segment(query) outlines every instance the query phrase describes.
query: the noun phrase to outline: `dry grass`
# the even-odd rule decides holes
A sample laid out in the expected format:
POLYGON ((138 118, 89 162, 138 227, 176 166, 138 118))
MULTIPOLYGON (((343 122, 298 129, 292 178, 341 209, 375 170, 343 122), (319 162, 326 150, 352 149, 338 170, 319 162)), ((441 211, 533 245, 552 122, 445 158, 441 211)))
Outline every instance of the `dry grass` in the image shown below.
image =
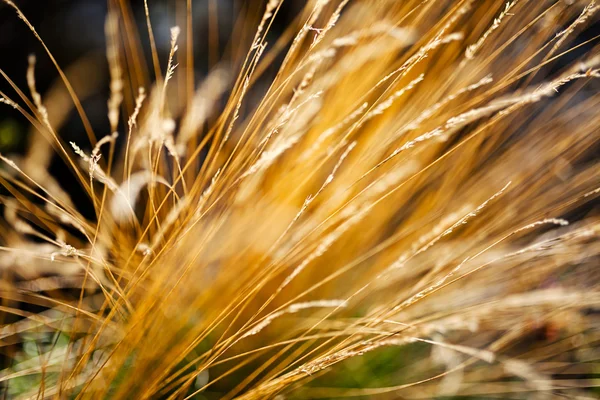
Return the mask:
MULTIPOLYGON (((269 0, 261 19, 255 23, 245 59, 237 59, 235 50, 193 90, 191 27, 173 28, 168 66, 162 71, 154 50, 155 85, 145 85, 130 18, 116 5, 106 24, 111 82, 108 117, 113 132, 92 132, 68 76, 59 69, 66 88, 47 95, 37 93, 33 57, 27 74, 30 98, 14 86, 15 94, 1 93, 3 103, 28 117, 34 129, 24 158, 4 156, 0 180, 10 195, 3 198, 5 214, 1 229, 2 313, 19 315, 19 321, 1 326, 3 348, 23 342, 23 350, 9 353, 13 365, 0 373, 8 394, 21 398, 281 398, 426 398, 454 395, 527 398, 594 395, 588 388, 598 386, 600 279, 600 219, 593 207, 600 193, 598 87, 600 57, 596 37, 584 43, 576 36, 596 20, 598 8, 594 1, 351 0, 309 1, 302 14, 275 43, 266 43, 266 36, 282 4, 269 0), (58 129, 71 106, 59 107, 70 94, 86 125, 90 142, 64 143, 58 129), (64 188, 76 183, 82 186, 94 205, 96 219, 81 216, 64 188), (52 177, 46 172, 51 151, 56 151, 72 169, 72 176, 52 177), (40 313, 23 312, 18 302, 42 306, 40 313), (27 280, 9 279, 16 272, 27 280), (376 374, 371 365, 384 365, 376 374), (267 78, 276 63, 277 74, 267 78)), ((152 20, 146 25, 152 39, 152 20)))

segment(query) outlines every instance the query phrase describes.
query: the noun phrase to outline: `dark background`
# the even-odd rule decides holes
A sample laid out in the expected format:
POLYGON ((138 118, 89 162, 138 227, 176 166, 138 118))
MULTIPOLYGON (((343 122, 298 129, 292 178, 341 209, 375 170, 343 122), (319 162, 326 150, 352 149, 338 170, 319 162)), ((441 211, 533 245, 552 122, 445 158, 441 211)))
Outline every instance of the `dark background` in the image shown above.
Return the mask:
MULTIPOLYGON (((108 9, 108 0, 13 0, 34 26, 63 70, 86 55, 95 54, 102 63, 95 72, 106 82, 100 91, 83 102, 84 108, 96 132, 108 132, 109 127, 106 115, 108 94, 107 66, 105 57, 106 45, 104 25, 108 9)), ((28 95, 26 76, 28 54, 34 53, 37 57, 35 74, 37 87, 43 98, 46 90, 60 77, 40 43, 12 8, 0 1, 0 68, 28 95)), ((170 28, 176 24, 175 7, 185 7, 185 0, 148 0, 151 20, 160 60, 164 71, 170 47, 170 28)), ((217 6, 220 49, 218 57, 222 57, 228 44, 235 20, 243 15, 257 15, 264 11, 265 2, 260 0, 212 0, 217 6)), ((194 35, 195 77, 198 82, 206 75, 209 67, 208 30, 209 0, 192 0, 194 35)), ((23 151, 25 136, 30 126, 27 120, 9 106, 2 104, 0 108, 0 152, 4 154, 23 151)), ((152 79, 150 46, 146 26, 143 0, 131 0, 130 2, 152 79)), ((303 2, 298 0, 286 1, 272 29, 270 44, 301 9, 303 2)), ((83 128, 75 111, 60 133, 65 140, 73 140, 84 136, 83 128)), ((19 99, 5 80, 0 79, 0 90, 14 100, 19 99)), ((186 35, 183 25, 180 40, 186 35)), ((185 53, 181 49, 180 58, 185 53)))
MULTIPOLYGON (((109 125, 107 115, 107 101, 109 94, 108 67, 106 57, 105 20, 112 0, 13 0, 35 28, 63 70, 85 57, 93 56, 96 61, 94 70, 88 72, 101 82, 98 90, 82 100, 83 107, 97 136, 101 137, 109 133, 109 125)), ((192 0, 195 80, 197 85, 217 61, 227 58, 226 52, 231 49, 231 34, 235 22, 242 18, 255 22, 264 11, 266 1, 256 0, 192 0), (209 50, 208 41, 209 20, 210 16, 209 7, 215 7, 218 20, 219 48, 209 50)), ((0 67, 30 99, 26 78, 29 54, 35 54, 37 59, 35 71, 36 85, 44 101, 45 93, 61 78, 41 44, 11 6, 0 1, 0 67)), ((170 46, 170 27, 177 25, 176 10, 185 10, 186 0, 148 0, 151 21, 163 74, 166 67, 170 46)), ((25 153, 31 125, 18 111, 7 105, 0 103, 0 153, 10 157, 25 153)), ((59 177, 71 174, 58 156, 54 155, 49 171, 71 195, 76 205, 87 218, 94 219, 94 214, 89 201, 77 185, 70 185, 59 177)), ((138 30, 150 79, 154 80, 149 38, 146 23, 143 0, 129 0, 129 4, 138 30)), ((268 41, 271 45, 300 12, 305 2, 300 0, 286 0, 271 29, 268 41)), ((88 142, 83 125, 75 109, 71 109, 66 123, 60 127, 59 133, 65 142, 76 141, 85 151, 88 142)), ((0 76, 0 90, 17 103, 24 105, 5 79, 0 76)), ((244 47, 251 37, 244 37, 242 43, 238 37, 233 46, 244 47)), ((180 43, 185 37, 185 26, 181 26, 180 43)), ((185 49, 180 47, 178 58, 185 58, 185 49)), ((248 35, 255 30, 255 26, 248 26, 248 35)), ((228 63, 227 67, 235 69, 235 65, 228 63)), ((185 74, 182 68, 175 73, 185 74)), ((123 131, 123 124, 118 130, 123 131)))

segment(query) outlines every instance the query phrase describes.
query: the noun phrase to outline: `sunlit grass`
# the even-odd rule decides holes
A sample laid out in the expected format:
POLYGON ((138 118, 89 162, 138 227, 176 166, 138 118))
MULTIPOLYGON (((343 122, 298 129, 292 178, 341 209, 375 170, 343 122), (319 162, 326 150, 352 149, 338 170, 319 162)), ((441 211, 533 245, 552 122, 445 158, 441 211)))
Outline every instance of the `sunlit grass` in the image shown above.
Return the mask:
MULTIPOLYGON (((33 55, 26 72, 29 92, 0 93, 3 104, 26 117, 33 126, 24 156, 4 155, 0 179, 5 188, 0 264, 4 273, 2 314, 20 317, 3 325, 1 338, 13 365, 0 373, 9 396, 26 398, 320 398, 450 398, 457 396, 513 398, 589 395, 598 384, 598 334, 600 223, 595 205, 600 192, 598 86, 600 57, 596 37, 583 42, 577 36, 596 21, 598 7, 594 1, 322 1, 311 1, 281 36, 267 44, 267 35, 283 4, 269 0, 259 21, 241 14, 227 56, 194 86, 191 25, 171 28, 171 53, 161 61, 154 43, 150 4, 146 4, 147 26, 138 28, 152 50, 154 84, 147 83, 131 17, 115 1, 106 22, 107 56, 110 71, 109 132, 93 131, 77 96, 87 96, 97 84, 84 67, 58 69, 61 83, 48 93, 37 93, 33 55), (85 131, 80 141, 64 142, 59 131, 72 107, 80 113, 85 131), (96 217, 84 218, 71 194, 72 185, 82 186, 96 217), (54 152, 71 168, 70 176, 53 176, 47 171, 54 152), (24 311, 20 304, 36 305, 36 312, 24 311), (244 47, 248 52, 240 59, 235 50, 244 47)), ((10 0, 5 0, 36 35, 35 28, 10 0)))

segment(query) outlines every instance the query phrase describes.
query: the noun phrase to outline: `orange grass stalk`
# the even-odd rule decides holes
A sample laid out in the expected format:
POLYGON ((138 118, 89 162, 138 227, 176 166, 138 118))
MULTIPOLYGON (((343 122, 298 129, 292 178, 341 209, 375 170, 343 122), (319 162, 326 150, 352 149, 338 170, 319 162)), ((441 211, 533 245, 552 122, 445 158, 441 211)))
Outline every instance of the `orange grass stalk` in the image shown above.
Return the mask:
MULTIPOLYGON (((37 343, 30 360, 18 355, 0 377, 7 393, 16 398, 209 398, 428 398, 457 395, 527 398, 589 395, 598 382, 598 340, 600 220, 594 207, 600 192, 598 86, 600 59, 597 36, 583 43, 576 35, 597 21, 596 1, 350 0, 311 0, 275 43, 266 39, 283 1, 266 1, 243 59, 226 58, 193 90, 191 26, 173 28, 166 69, 161 71, 148 4, 144 2, 157 84, 139 87, 133 82, 144 82, 130 18, 115 2, 106 24, 111 83, 108 103, 111 132, 95 132, 89 126, 90 142, 65 143, 60 135, 61 111, 52 103, 70 96, 88 126, 69 75, 58 69, 67 90, 47 96, 36 91, 33 57, 27 75, 31 95, 1 93, 1 102, 26 116, 35 128, 25 160, 2 155, 1 182, 12 196, 5 197, 0 266, 28 278, 23 282, 2 280, 3 313, 20 315, 20 321, 1 326, 2 346, 17 342, 37 343), (96 217, 89 220, 78 212, 64 187, 76 179, 92 200, 96 217), (51 177, 46 170, 53 147, 74 172, 70 177, 51 177), (18 301, 41 305, 46 310, 31 314, 14 305, 18 301), (13 383, 27 378, 31 387, 16 389, 13 383), (42 333, 53 338, 51 345, 36 342, 42 333), (391 354, 407 366, 403 369, 390 361, 391 354), (75 297, 56 294, 75 287, 75 297), (182 81, 187 94, 175 92, 182 81), (345 377, 356 374, 355 385, 345 377)), ((11 0, 4 0, 40 39, 34 28, 11 0)))

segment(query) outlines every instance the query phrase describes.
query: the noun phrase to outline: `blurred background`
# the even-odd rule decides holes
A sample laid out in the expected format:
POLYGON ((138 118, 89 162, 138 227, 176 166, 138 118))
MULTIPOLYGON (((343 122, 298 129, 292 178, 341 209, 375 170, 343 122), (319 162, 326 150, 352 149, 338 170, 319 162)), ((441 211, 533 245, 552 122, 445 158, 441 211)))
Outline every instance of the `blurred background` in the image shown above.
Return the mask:
MULTIPOLYGON (((120 0, 14 0, 16 4, 33 25, 71 81, 94 130, 99 137, 108 134, 107 101, 109 93, 108 70, 106 55, 105 21, 110 7, 125 8, 138 29, 138 35, 146 65, 140 66, 149 83, 154 81, 150 41, 147 29, 143 0, 124 1, 120 0)), ((191 0, 194 58, 194 79, 197 85, 204 78, 208 71, 220 63, 225 63, 227 69, 236 69, 231 60, 239 60, 247 50, 257 23, 264 10, 264 0, 191 0), (233 30, 243 31, 244 35, 236 35, 236 41, 230 41, 233 30)), ((86 148, 87 141, 84 127, 71 101, 45 101, 53 90, 64 90, 59 74, 40 43, 11 7, 0 1, 0 69, 28 96, 26 76, 29 54, 35 54, 37 59, 35 71, 36 85, 47 107, 62 103, 62 108, 53 114, 65 114, 58 126, 59 133, 66 142, 73 141, 86 148)), ((181 25, 180 49, 176 62, 181 64, 175 75, 185 76, 185 29, 187 0, 147 0, 161 68, 164 72, 170 48, 170 27, 181 25)), ((21 114, 9 106, 3 104, 0 108, 0 153, 16 156, 25 152, 31 125, 21 114)), ((299 14, 305 2, 298 0, 285 1, 271 30, 269 44, 273 42, 299 14)), ((60 183, 74 197, 75 203, 87 217, 93 218, 93 213, 78 185, 71 185, 59 179, 60 183)), ((69 173, 58 156, 50 162, 50 172, 55 176, 69 173)), ((22 104, 6 79, 1 78, 0 90, 14 100, 22 104)))

